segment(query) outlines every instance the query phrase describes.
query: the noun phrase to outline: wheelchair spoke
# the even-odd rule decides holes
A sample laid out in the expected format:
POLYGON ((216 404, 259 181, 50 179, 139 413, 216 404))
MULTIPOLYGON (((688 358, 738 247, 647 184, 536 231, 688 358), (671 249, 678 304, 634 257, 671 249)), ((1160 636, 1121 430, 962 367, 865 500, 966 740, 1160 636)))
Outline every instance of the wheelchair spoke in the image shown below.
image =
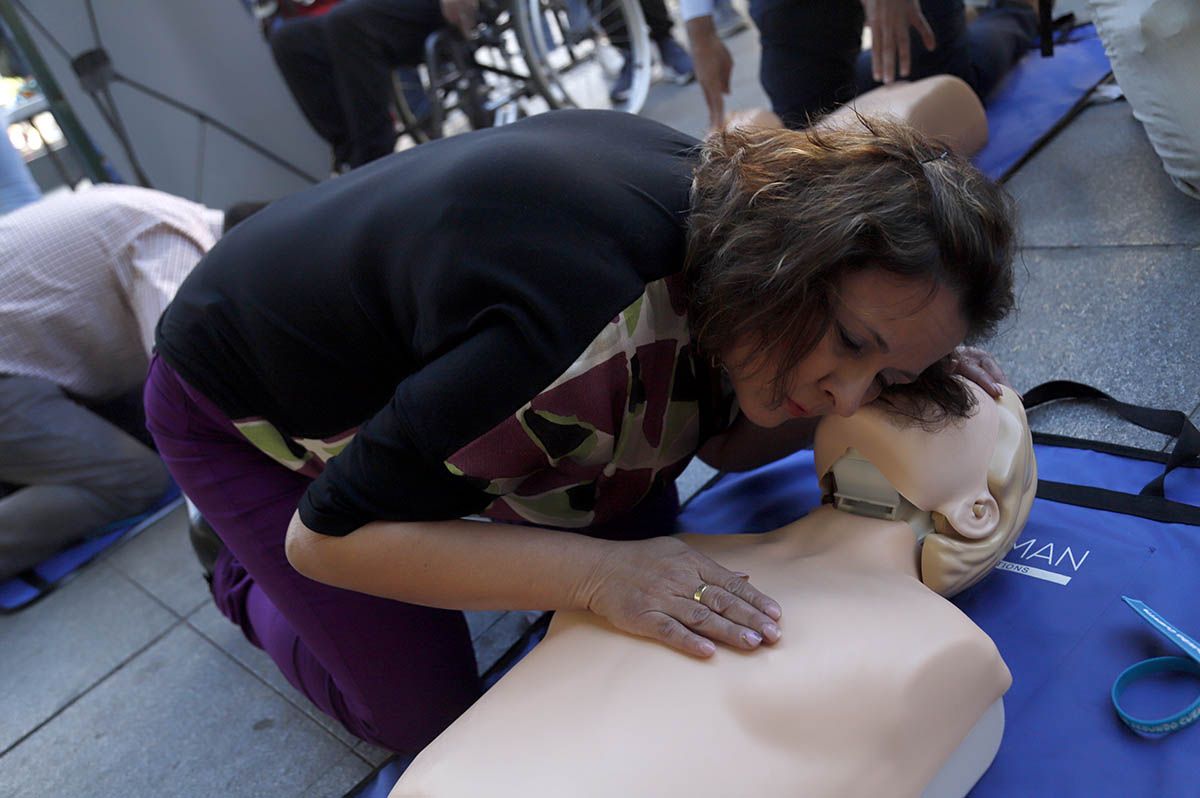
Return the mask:
POLYGON ((476 128, 502 124, 552 108, 568 106, 638 110, 649 87, 649 36, 638 0, 480 0, 485 19, 469 41, 448 28, 432 34, 426 44, 426 63, 419 71, 421 87, 396 85, 398 116, 415 142, 476 128))

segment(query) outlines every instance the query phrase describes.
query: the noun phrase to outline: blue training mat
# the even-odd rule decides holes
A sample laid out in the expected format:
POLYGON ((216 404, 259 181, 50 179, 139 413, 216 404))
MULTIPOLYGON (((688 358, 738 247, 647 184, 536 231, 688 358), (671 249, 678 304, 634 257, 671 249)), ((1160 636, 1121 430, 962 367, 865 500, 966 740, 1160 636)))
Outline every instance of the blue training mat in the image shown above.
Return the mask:
POLYGON ((405 770, 412 760, 408 758, 396 756, 388 760, 374 772, 346 794, 344 798, 387 798, 393 788, 403 774, 405 770))
MULTIPOLYGON (((1141 488, 1163 472, 1165 455, 1035 434, 1040 484, 1048 494, 1052 482, 1085 487, 1106 509, 1041 498, 1035 500, 1026 529, 998 569, 953 601, 995 641, 1014 678, 1005 700, 1006 728, 999 755, 970 795, 975 798, 1119 796, 1133 798, 1196 794, 1195 758, 1200 742, 1200 724, 1160 738, 1134 733, 1118 719, 1108 696, 1114 680, 1126 667, 1146 658, 1181 653, 1122 603, 1122 594, 1140 598, 1191 637, 1200 636, 1200 593, 1194 583, 1200 568, 1200 461, 1189 461, 1166 476, 1164 499, 1138 495, 1141 488)), ((819 503, 811 450, 748 473, 720 475, 686 505, 679 520, 682 530, 703 533, 770 530, 792 521, 819 503)), ((1200 693, 1200 679, 1183 678, 1143 684, 1135 700, 1150 718, 1183 708, 1200 693)))
POLYGON ((151 509, 141 514, 105 525, 92 536, 81 542, 65 549, 20 575, 0 584, 0 612, 11 612, 21 609, 44 595, 104 551, 121 540, 132 537, 179 506, 183 500, 179 489, 173 482, 170 487, 151 509))
POLYGON ((985 104, 989 130, 989 143, 972 159, 978 168, 993 179, 1003 181, 1038 147, 1058 130, 1096 86, 1112 72, 1102 42, 1091 24, 1071 30, 1065 40, 1055 45, 1054 56, 1044 59, 1036 49, 1027 53, 988 98, 985 104))

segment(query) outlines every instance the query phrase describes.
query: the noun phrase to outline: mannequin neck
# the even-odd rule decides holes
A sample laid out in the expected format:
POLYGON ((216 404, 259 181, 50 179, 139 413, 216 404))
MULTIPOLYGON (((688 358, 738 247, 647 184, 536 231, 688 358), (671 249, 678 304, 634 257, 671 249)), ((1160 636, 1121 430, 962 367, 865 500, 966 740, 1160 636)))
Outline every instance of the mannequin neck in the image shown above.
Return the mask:
POLYGON ((795 522, 764 536, 783 549, 782 556, 793 558, 818 558, 852 566, 856 569, 887 570, 919 579, 919 550, 913 528, 906 522, 884 520, 855 515, 824 505, 795 522))

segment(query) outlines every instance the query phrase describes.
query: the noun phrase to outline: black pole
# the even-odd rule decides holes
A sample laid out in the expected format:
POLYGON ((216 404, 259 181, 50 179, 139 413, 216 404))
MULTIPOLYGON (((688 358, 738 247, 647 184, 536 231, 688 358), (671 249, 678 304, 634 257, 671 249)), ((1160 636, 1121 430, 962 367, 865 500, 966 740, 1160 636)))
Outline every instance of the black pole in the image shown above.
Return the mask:
POLYGON ((311 175, 230 127, 199 109, 190 106, 117 72, 112 80, 121 82, 163 103, 193 116, 202 122, 224 133, 248 148, 296 175, 313 183, 320 182, 319 178, 311 175))
POLYGON ((1040 52, 1043 57, 1053 57, 1053 13, 1052 8, 1053 0, 1038 0, 1040 39, 1040 52))
POLYGON ((80 164, 84 175, 94 183, 110 182, 113 171, 110 165, 97 149, 77 118, 61 91, 51 72, 9 0, 0 0, 0 15, 11 30, 17 45, 27 59, 49 108, 80 164))

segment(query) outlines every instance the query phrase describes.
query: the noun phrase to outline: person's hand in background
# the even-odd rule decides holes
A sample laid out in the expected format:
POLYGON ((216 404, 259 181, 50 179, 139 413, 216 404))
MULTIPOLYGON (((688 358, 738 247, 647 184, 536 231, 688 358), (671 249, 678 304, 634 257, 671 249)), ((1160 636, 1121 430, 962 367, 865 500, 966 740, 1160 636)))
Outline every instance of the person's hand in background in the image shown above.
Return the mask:
POLYGON ((712 130, 720 129, 725 122, 724 96, 730 92, 730 80, 734 63, 731 54, 718 35, 711 14, 687 20, 686 25, 696 77, 703 91, 710 117, 709 126, 712 130))
POLYGON ((478 20, 478 0, 440 0, 442 13, 447 22, 460 30, 464 37, 469 37, 478 20))
POLYGON ((892 83, 896 78, 906 78, 910 75, 912 58, 909 29, 915 29, 926 49, 931 50, 936 46, 935 36, 920 8, 919 0, 862 0, 868 26, 871 31, 872 75, 876 81, 886 84, 892 83))
POLYGON ((990 395, 997 398, 1001 395, 1000 385, 1006 385, 1014 390, 1005 373, 991 354, 980 348, 965 346, 959 346, 953 354, 954 372, 963 376, 980 386, 990 395))

